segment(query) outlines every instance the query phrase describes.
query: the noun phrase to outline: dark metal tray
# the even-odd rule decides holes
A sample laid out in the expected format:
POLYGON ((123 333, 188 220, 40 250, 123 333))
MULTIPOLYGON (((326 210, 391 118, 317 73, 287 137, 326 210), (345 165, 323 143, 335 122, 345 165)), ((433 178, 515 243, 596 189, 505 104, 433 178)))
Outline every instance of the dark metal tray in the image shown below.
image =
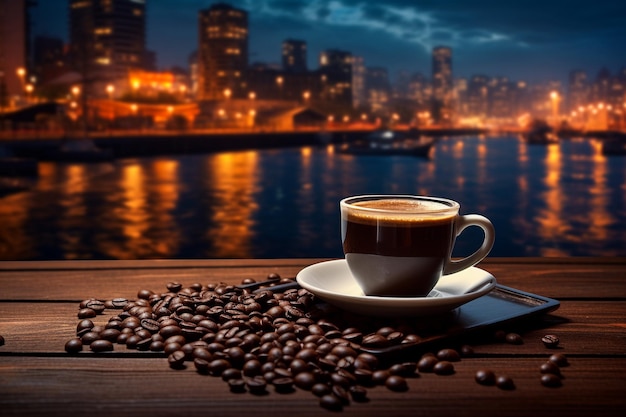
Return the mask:
POLYGON ((484 330, 507 326, 514 322, 525 320, 554 311, 560 306, 559 301, 498 284, 491 292, 464 305, 445 315, 427 318, 432 322, 429 328, 430 333, 419 341, 414 343, 397 345, 383 348, 368 348, 360 347, 362 351, 384 356, 423 349, 429 347, 434 344, 484 330))

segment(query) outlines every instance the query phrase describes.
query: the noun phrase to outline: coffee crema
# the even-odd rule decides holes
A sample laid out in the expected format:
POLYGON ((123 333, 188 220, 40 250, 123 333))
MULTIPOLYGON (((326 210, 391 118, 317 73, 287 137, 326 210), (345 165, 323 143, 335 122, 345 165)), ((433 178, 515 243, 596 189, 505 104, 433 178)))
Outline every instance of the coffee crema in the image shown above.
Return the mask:
POLYGON ((351 207, 346 208, 346 214, 354 221, 365 223, 386 221, 414 223, 420 221, 449 220, 457 214, 454 208, 437 202, 396 199, 386 199, 384 200, 378 200, 364 201, 353 203, 351 207))

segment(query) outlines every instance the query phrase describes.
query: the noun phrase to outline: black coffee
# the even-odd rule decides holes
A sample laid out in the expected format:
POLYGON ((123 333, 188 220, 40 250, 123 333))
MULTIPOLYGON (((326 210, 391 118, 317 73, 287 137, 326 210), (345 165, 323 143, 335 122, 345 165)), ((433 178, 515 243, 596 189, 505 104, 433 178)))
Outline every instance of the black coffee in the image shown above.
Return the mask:
MULTIPOLYGON (((358 263, 369 269, 373 265, 378 265, 382 262, 390 262, 397 265, 402 257, 405 260, 413 259, 412 267, 419 263, 421 278, 410 274, 411 267, 407 266, 407 279, 383 280, 374 284, 380 288, 368 288, 365 292, 369 295, 389 295, 400 296, 426 294, 442 274, 444 265, 449 256, 455 239, 454 228, 455 215, 444 217, 416 215, 418 211, 431 212, 435 209, 444 209, 448 206, 438 203, 396 199, 357 202, 354 206, 394 211, 387 216, 348 209, 343 215, 343 248, 347 258, 359 258, 358 263), (368 255, 376 256, 376 260, 369 261, 368 255), (390 257, 389 261, 379 257, 390 257)), ((354 273, 358 273, 353 267, 353 261, 350 266, 354 273)))

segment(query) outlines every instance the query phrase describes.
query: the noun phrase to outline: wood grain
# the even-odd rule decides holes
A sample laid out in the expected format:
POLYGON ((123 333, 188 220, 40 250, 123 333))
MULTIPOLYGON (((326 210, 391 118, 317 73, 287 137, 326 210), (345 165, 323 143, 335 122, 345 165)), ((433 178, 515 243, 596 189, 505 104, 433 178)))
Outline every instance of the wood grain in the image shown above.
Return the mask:
MULTIPOLYGON (((0 348, 0 416, 72 415, 109 416, 240 416, 244 415, 315 416, 326 414, 312 394, 301 390, 288 394, 279 394, 270 389, 267 395, 233 394, 221 379, 197 374, 192 365, 181 371, 170 370, 163 354, 130 350, 118 344, 112 353, 94 354, 88 351, 73 356, 64 352, 64 343, 75 335, 79 301, 91 297, 110 299, 117 297, 135 298, 140 288, 166 292, 167 282, 176 281, 184 284, 222 282, 237 284, 246 278, 263 279, 272 271, 293 278, 303 267, 324 260, 316 259, 252 260, 10 262, 0 263, 0 333, 6 341, 0 348)), ((409 391, 398 393, 379 386, 368 390, 369 402, 351 404, 343 409, 342 415, 445 416, 527 416, 532 415, 603 416, 622 416, 626 403, 626 258, 488 258, 479 266, 493 274, 501 284, 557 299, 561 302, 559 309, 547 315, 501 329, 521 333, 524 344, 514 345, 495 341, 491 336, 493 330, 458 341, 474 346, 475 355, 455 364, 455 374, 450 376, 424 374, 409 380, 409 391), (570 366, 563 368, 563 387, 547 388, 540 384, 539 366, 555 351, 546 348, 539 339, 548 332, 561 338, 558 351, 569 356, 570 366), (478 385, 473 376, 481 367, 512 377, 517 387, 512 391, 478 385)), ((104 324, 113 311, 93 319, 98 324, 104 324)))

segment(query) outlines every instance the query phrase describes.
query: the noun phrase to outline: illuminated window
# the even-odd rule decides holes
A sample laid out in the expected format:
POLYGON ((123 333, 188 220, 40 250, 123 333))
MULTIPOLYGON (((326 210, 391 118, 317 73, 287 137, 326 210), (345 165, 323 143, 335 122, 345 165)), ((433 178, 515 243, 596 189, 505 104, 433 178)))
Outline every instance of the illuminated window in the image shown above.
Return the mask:
POLYGON ((110 65, 110 58, 106 57, 100 57, 96 59, 96 62, 101 65, 110 65))
POLYGON ((102 27, 100 28, 95 28, 94 30, 94 34, 99 35, 108 35, 112 33, 112 28, 108 27, 102 27))
POLYGON ((73 9, 88 7, 92 4, 91 3, 90 1, 79 1, 81 2, 76 2, 71 4, 71 8, 75 8, 73 9))

